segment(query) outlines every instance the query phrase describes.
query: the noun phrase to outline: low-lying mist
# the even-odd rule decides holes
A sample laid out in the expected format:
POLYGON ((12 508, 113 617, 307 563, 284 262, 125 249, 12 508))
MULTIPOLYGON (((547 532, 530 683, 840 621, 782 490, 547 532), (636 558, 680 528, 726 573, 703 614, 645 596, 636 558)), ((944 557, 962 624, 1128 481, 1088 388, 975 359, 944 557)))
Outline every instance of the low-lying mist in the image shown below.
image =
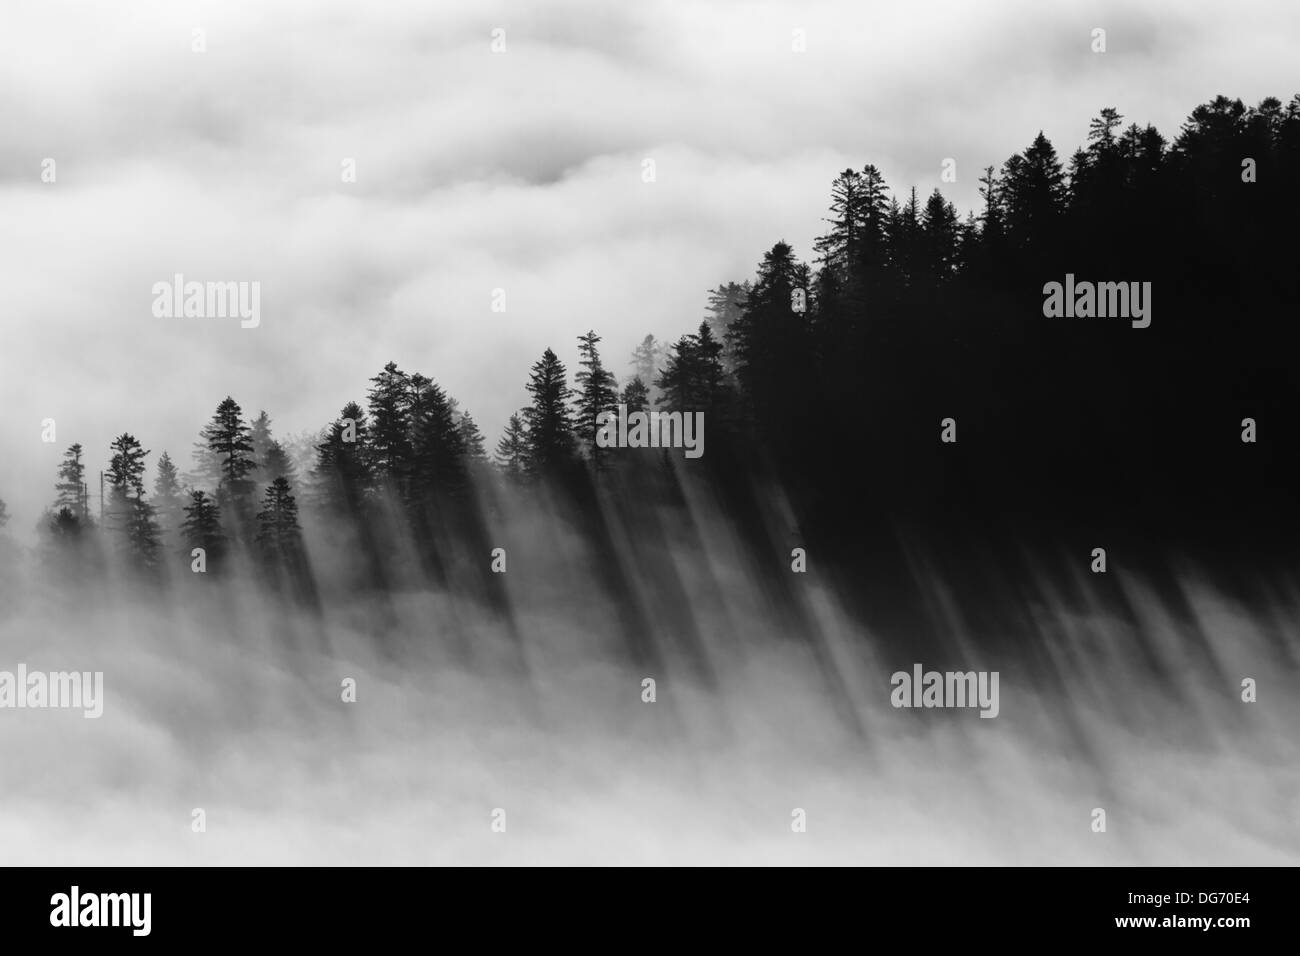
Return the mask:
POLYGON ((1294 574, 1259 582, 1260 599, 1243 602, 1202 569, 1172 564, 1155 579, 1128 569, 1097 576, 1041 555, 1042 574, 1009 578, 994 567, 978 569, 987 586, 954 581, 924 544, 905 542, 915 612, 886 627, 848 607, 898 602, 863 569, 823 569, 811 547, 807 573, 793 573, 781 516, 766 515, 774 548, 763 555, 697 490, 679 507, 657 506, 629 522, 611 497, 600 502, 614 548, 597 548, 548 508, 498 503, 487 536, 507 552, 503 603, 425 585, 360 586, 332 568, 340 553, 319 532, 307 540, 319 590, 314 602, 280 598, 254 576, 197 576, 149 591, 122 581, 79 584, 57 577, 33 558, 8 565, 0 622, 0 670, 103 671, 104 715, 87 720, 78 709, 0 710, 0 859, 9 864, 1290 864, 1300 863, 1300 709, 1296 692, 1300 591, 1294 574), (1000 712, 992 720, 971 709, 894 709, 889 677, 918 663, 927 669, 1000 672, 1000 712), (1257 680, 1258 702, 1243 703, 1241 680, 1257 680), (1093 832, 1094 808, 1106 810, 1106 832, 1093 832), (494 810, 505 810, 505 832, 493 832, 494 810), (346 678, 355 680, 356 702, 343 701, 346 678), (795 809, 806 813, 806 832, 794 832, 795 809), (645 678, 654 679, 654 702, 643 701, 645 678))

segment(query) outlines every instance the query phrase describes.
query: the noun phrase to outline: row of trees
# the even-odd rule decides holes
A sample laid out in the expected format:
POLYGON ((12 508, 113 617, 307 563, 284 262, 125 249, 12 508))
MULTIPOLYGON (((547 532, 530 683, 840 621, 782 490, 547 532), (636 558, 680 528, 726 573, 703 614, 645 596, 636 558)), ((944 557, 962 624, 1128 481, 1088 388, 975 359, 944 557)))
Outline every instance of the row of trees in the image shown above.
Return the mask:
MULTIPOLYGON (((182 478, 166 452, 159 458, 152 497, 144 491, 145 451, 130 433, 111 443, 103 523, 137 568, 153 568, 164 541, 221 555, 232 544, 276 566, 301 560, 296 492, 328 521, 356 528, 371 552, 396 521, 424 541, 471 536, 495 472, 509 489, 546 484, 589 486, 611 471, 642 468, 651 456, 613 453, 594 444, 597 417, 616 406, 706 412, 712 452, 695 467, 738 494, 746 468, 774 466, 806 522, 845 529, 864 509, 940 501, 982 504, 991 513, 1075 494, 1074 507, 1144 508, 1144 486, 1165 498, 1196 493, 1186 449, 1204 438, 1178 423, 1152 428, 1174 406, 1199 427, 1296 396, 1291 378, 1270 392, 1235 388, 1298 346, 1293 324, 1274 319, 1297 302, 1294 230, 1300 203, 1291 184, 1300 172, 1300 95, 1285 106, 1272 97, 1251 108, 1223 96, 1195 109, 1172 145, 1152 126, 1127 125, 1114 108, 1102 109, 1066 166, 1044 135, 980 178, 983 207, 963 219, 937 189, 922 203, 914 188, 900 203, 875 165, 843 171, 831 184, 830 210, 809 264, 783 241, 764 252, 755 277, 710 289, 703 321, 665 348, 650 334, 635 348, 625 382, 603 363, 595 330, 578 336, 575 376, 549 347, 532 367, 526 387, 530 402, 507 421, 490 460, 478 424, 432 378, 388 365, 371 379, 364 403, 350 401, 322 432, 303 478, 263 412, 250 422, 232 397, 221 401, 195 447, 193 473, 182 478), (1161 312, 1151 331, 1046 321, 1041 313, 1041 286, 1067 272, 1107 280, 1153 280, 1161 312), (943 457, 935 434, 941 417, 960 413, 979 425, 980 458, 943 457), (1141 475, 1120 496, 1090 480, 1089 460, 1109 454, 1141 475)), ((81 448, 74 444, 61 465, 48 531, 55 541, 75 541, 92 527, 81 448)), ((1201 484, 1245 479, 1234 464, 1227 480, 1199 461, 1195 473, 1201 484)), ((1275 447, 1256 458, 1277 465, 1275 447)))
MULTIPOLYGON (((598 416, 623 402, 634 412, 656 407, 678 410, 709 410, 731 400, 731 387, 721 359, 724 350, 707 321, 666 350, 648 335, 632 358, 638 370, 622 388, 600 358, 600 336, 593 330, 578 338, 579 369, 571 386, 565 365, 550 348, 535 362, 526 389, 533 401, 511 417, 490 461, 483 436, 473 417, 428 376, 403 371, 391 362, 370 380, 365 407, 353 400, 322 433, 304 489, 316 511, 329 519, 357 524, 378 520, 380 512, 395 504, 415 533, 451 532, 480 496, 476 488, 494 468, 512 485, 571 480, 588 464, 595 474, 608 469, 607 453, 594 443, 598 416), (663 363, 651 387, 639 374, 655 362, 663 363)), ((146 449, 128 432, 111 442, 101 525, 133 568, 152 574, 165 550, 203 548, 207 563, 219 566, 233 544, 275 565, 300 562, 301 536, 295 488, 297 469, 284 446, 271 435, 270 418, 265 411, 249 422, 233 397, 219 403, 194 446, 194 471, 183 476, 167 451, 158 458, 151 496, 145 491, 146 449)), ((46 521, 47 536, 58 553, 80 545, 100 529, 93 516, 81 444, 69 447, 58 470, 56 497, 46 521)))
MULTIPOLYGON (((100 533, 105 534, 127 566, 145 576, 157 575, 166 550, 203 548, 202 563, 220 566, 232 538, 255 547, 258 559, 273 567, 294 568, 303 560, 296 502, 285 474, 293 471, 282 449, 269 444, 261 461, 253 457, 252 431, 233 399, 225 399, 204 431, 203 454, 196 456, 200 464, 216 463, 221 471, 213 489, 185 487, 175 463, 165 451, 157 461, 152 497, 145 490, 146 457, 150 454, 133 435, 124 432, 111 442, 98 522, 93 514, 81 444, 68 447, 58 468, 56 498, 43 525, 49 555, 71 564, 81 564, 100 533), (280 472, 261 486, 249 476, 257 468, 280 472), (261 510, 252 506, 260 488, 261 510)), ((260 420, 269 429, 265 412, 260 420)))
POLYGON ((1013 521, 1039 534, 1043 519, 1142 524, 1169 536, 1195 537, 1221 519, 1228 534, 1244 508, 1277 517, 1296 513, 1288 476, 1294 473, 1300 388, 1285 358, 1300 349, 1293 313, 1300 298, 1295 262, 1300 195, 1291 185, 1300 171, 1300 95, 1285 105, 1271 96, 1253 107, 1223 96, 1196 108, 1171 143, 1151 125, 1127 124, 1115 108, 1105 108, 1090 122, 1086 143, 1064 163, 1045 134, 980 177, 982 207, 962 219, 937 190, 922 201, 913 190, 895 198, 876 166, 844 171, 832 182, 830 210, 808 265, 783 241, 770 247, 725 334, 746 425, 777 466, 786 487, 803 488, 804 521, 859 542, 871 532, 853 528, 869 511, 911 514, 932 523, 963 519, 1013 521), (1151 281, 1154 325, 1136 332, 1123 321, 1044 319, 1043 286, 1068 274, 1097 281, 1151 281), (1246 416, 1269 421, 1269 433, 1242 457, 1241 422, 1246 416), (950 415, 960 423, 956 446, 939 443, 939 422, 950 415), (1226 504, 1189 523, 1210 499, 1226 504), (1101 468, 1124 479, 1099 480, 1101 468))

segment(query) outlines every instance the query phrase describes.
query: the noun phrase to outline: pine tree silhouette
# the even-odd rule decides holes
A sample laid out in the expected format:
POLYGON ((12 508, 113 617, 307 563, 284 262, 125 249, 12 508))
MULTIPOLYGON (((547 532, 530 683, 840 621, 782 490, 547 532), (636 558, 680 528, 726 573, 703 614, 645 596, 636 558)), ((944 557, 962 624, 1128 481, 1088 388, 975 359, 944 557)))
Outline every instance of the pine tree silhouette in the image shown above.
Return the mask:
POLYGON ((154 487, 154 506, 160 522, 164 529, 169 532, 179 531, 180 518, 183 506, 181 485, 177 468, 165 450, 158 459, 154 487))
POLYGON ((578 387, 574 405, 576 429, 579 437, 586 449, 596 471, 604 469, 606 450, 596 445, 597 419, 601 413, 612 409, 617 403, 616 383, 613 375, 606 370, 602 364, 597 346, 602 338, 593 330, 589 330, 585 335, 579 336, 580 371, 574 376, 578 387))
POLYGON ((258 465, 253 457, 250 425, 243 419, 241 407, 229 396, 218 405, 211 421, 200 433, 218 465, 221 477, 216 491, 217 499, 226 510, 234 535, 242 540, 251 521, 255 483, 251 476, 258 465))
POLYGON ((219 570, 224 559, 227 540, 222 528, 219 504, 203 490, 195 490, 190 493, 190 502, 183 510, 185 518, 181 526, 181 535, 187 549, 203 548, 209 572, 219 570))
POLYGON ((569 408, 572 392, 568 385, 565 367, 552 350, 547 348, 540 359, 533 365, 531 377, 526 389, 533 397, 533 404, 524 410, 528 433, 527 473, 532 477, 554 476, 564 474, 574 461, 575 439, 569 408))
POLYGON ((295 570, 302 556, 302 541, 296 501, 285 478, 277 477, 268 486, 263 497, 262 508, 257 515, 258 531, 255 539, 263 554, 273 565, 295 570))
POLYGON ((529 449, 527 430, 520 413, 513 413, 510 418, 507 426, 497 445, 496 454, 496 461, 505 476, 513 483, 520 483, 527 475, 529 449))
POLYGON ((149 454, 132 435, 123 432, 110 445, 112 453, 106 476, 109 500, 107 511, 108 526, 118 537, 119 549, 126 554, 138 570, 151 571, 157 567, 160 533, 152 505, 144 499, 145 458, 149 454))
POLYGON ((634 376, 625 387, 619 398, 620 403, 626 405, 628 414, 635 412, 643 412, 648 409, 650 400, 648 388, 639 376, 634 376))
POLYGON ((372 387, 368 393, 370 461, 376 480, 385 484, 400 497, 405 498, 412 462, 410 406, 411 392, 409 376, 397 368, 394 362, 388 362, 382 371, 371 379, 372 387))
POLYGON ((79 443, 75 443, 66 450, 58 471, 59 480, 56 485, 57 497, 54 507, 56 513, 65 508, 80 522, 88 525, 91 521, 89 506, 89 497, 85 480, 85 467, 82 461, 83 448, 79 443))
POLYGON ((339 418, 329 427, 327 437, 317 446, 317 458, 314 476, 316 495, 324 511, 332 517, 344 517, 354 521, 361 517, 364 504, 373 487, 373 471, 368 420, 366 414, 356 402, 349 402, 342 410, 339 418))
POLYGON ((456 426, 465 457, 472 463, 476 465, 487 464, 488 458, 485 448, 485 439, 481 431, 469 412, 465 410, 456 426))

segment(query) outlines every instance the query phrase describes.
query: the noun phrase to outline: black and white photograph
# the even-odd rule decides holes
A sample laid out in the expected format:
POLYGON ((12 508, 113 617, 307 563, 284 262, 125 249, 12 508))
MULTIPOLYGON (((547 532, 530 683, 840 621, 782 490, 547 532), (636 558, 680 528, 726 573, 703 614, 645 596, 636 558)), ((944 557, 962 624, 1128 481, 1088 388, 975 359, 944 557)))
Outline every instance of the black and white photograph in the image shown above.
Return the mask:
POLYGON ((144 891, 206 871, 321 870, 344 888, 371 871, 453 868, 871 868, 914 875, 964 868, 1049 872, 1168 868, 1188 875, 1077 905, 1116 938, 1158 926, 1249 942, 1253 915, 1238 873, 1300 864, 1300 6, 1287 0, 1113 2, 764 0, 476 1, 5 0, 0 28, 0 870, 58 869, 20 921, 89 942, 149 936, 168 908, 144 891))

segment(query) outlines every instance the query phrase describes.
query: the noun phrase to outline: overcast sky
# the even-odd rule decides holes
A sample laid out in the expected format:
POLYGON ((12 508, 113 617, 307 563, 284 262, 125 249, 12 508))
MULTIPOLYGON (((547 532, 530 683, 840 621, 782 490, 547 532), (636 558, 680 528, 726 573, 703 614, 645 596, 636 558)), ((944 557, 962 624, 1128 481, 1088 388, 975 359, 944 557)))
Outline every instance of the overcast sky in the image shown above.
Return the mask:
POLYGON ((231 393, 250 415, 268 409, 280 434, 324 426, 387 360, 432 376, 472 411, 493 445, 509 413, 524 403, 528 367, 548 345, 573 369, 576 336, 592 327, 605 336, 606 363, 624 376, 629 350, 647 332, 672 339, 698 325, 708 287, 749 277, 764 250, 783 237, 809 258, 836 172, 874 162, 897 192, 937 186, 944 157, 956 159, 958 182, 943 188, 964 213, 975 203, 978 171, 1023 148, 1041 127, 1067 158, 1100 106, 1116 106, 1128 121, 1153 122, 1171 139, 1191 108, 1221 92, 1252 102, 1299 91, 1300 3, 1145 2, 1140 5, 1026 2, 566 2, 84 2, 5 0, 0 6, 0 278, 5 296, 0 354, 0 492, 24 535, 50 499, 61 450, 80 440, 96 473, 114 434, 132 431, 156 456, 166 448, 188 468, 190 445, 219 400, 231 393), (178 273, 190 279, 261 282, 261 327, 243 330, 237 319, 155 318, 151 286, 178 273), (57 444, 41 444, 41 421, 56 419, 57 444), (1107 29, 1107 52, 1091 52, 1093 28, 1107 29), (492 289, 506 289, 506 312, 491 311, 492 289), (355 158, 356 183, 341 182, 343 159, 355 158), (41 182, 43 159, 55 159, 57 181, 41 182), (493 29, 505 29, 505 53, 491 52, 493 29), (642 182, 643 159, 655 160, 656 182, 642 182), (807 52, 793 52, 793 30, 805 30, 807 52), (206 52, 193 52, 194 29, 202 29, 206 52))

